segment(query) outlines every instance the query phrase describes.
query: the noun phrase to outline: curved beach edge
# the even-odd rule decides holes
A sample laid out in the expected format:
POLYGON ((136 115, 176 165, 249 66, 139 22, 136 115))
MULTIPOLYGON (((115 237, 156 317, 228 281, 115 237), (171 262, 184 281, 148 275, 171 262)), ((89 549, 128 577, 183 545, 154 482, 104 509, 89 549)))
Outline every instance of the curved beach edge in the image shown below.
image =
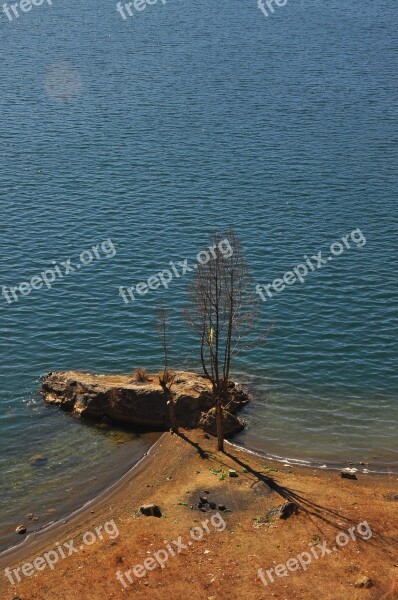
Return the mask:
MULTIPOLYGON (((111 499, 126 485, 131 482, 145 469, 149 470, 155 454, 170 435, 170 432, 164 432, 160 437, 141 458, 127 472, 97 495, 69 514, 26 535, 21 542, 12 546, 0 552, 0 569, 17 559, 19 555, 26 555, 33 551, 35 546, 57 538, 57 533, 61 535, 67 524, 71 525, 77 520, 89 514, 94 510, 99 510, 103 502, 111 499)), ((264 453, 245 447, 230 440, 225 440, 226 445, 247 456, 276 463, 275 467, 283 464, 292 468, 300 468, 304 473, 316 470, 324 470, 325 473, 330 472, 341 471, 343 465, 336 464, 321 465, 321 461, 313 461, 276 456, 269 453, 264 453)), ((365 475, 382 476, 391 476, 395 470, 376 471, 371 470, 365 475)))
POLYGON ((121 477, 93 498, 67 516, 49 524, 38 530, 28 534, 24 538, 19 544, 14 545, 0 553, 0 569, 3 569, 3 563, 8 563, 16 559, 20 554, 24 554, 34 550, 35 545, 38 543, 42 544, 48 540, 56 539, 58 533, 61 533, 67 523, 71 524, 76 520, 91 512, 94 509, 99 509, 103 501, 111 499, 120 489, 139 474, 143 470, 149 467, 155 453, 169 433, 165 432, 161 436, 150 448, 146 454, 121 477))

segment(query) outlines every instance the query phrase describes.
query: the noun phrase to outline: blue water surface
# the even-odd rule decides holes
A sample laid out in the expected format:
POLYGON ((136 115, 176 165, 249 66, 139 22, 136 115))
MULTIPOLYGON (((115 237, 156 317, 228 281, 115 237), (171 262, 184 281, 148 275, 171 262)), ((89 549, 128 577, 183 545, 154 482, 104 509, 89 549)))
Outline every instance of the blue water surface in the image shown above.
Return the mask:
POLYGON ((135 367, 160 368, 162 355, 153 325, 155 304, 165 298, 172 309, 172 360, 175 367, 198 368, 198 356, 194 338, 181 317, 190 272, 125 304, 118 287, 134 285, 169 267, 170 261, 195 260, 196 253, 207 246, 209 235, 232 224, 242 241, 255 283, 267 285, 319 250, 327 258, 331 244, 359 228, 367 243, 346 248, 340 256, 263 302, 259 332, 274 319, 276 326, 267 342, 239 356, 233 367, 235 378, 250 386, 257 402, 245 411, 249 426, 237 441, 250 448, 283 457, 325 462, 364 461, 379 469, 398 468, 397 429, 397 359, 398 355, 397 272, 397 4, 392 0, 291 0, 266 17, 253 0, 210 1, 174 0, 153 4, 123 20, 112 1, 53 0, 12 19, 0 12, 1 77, 0 82, 0 206, 2 211, 0 245, 0 285, 9 289, 69 259, 76 268, 81 253, 110 239, 116 254, 102 252, 92 262, 16 300, 0 296, 0 454, 2 533, 7 534, 30 509, 38 513, 43 524, 68 495, 77 503, 97 485, 89 479, 94 465, 127 467, 125 445, 142 455, 153 440, 134 433, 112 440, 111 433, 81 425, 66 415, 44 408, 37 392, 43 372, 72 369, 96 372, 131 372, 135 367), (28 461, 35 452, 48 456, 48 464, 34 470, 28 461))

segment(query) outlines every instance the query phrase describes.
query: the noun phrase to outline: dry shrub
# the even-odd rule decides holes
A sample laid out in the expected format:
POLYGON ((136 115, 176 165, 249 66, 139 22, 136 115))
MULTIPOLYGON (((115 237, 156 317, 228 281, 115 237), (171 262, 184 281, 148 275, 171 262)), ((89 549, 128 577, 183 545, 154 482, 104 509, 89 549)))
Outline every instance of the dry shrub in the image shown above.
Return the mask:
POLYGON ((160 384, 162 388, 165 387, 170 388, 173 384, 175 381, 176 374, 168 370, 163 370, 165 371, 161 371, 158 375, 159 384, 160 384))
POLYGON ((145 368, 139 368, 135 369, 133 376, 133 380, 140 382, 148 382, 150 378, 145 368))

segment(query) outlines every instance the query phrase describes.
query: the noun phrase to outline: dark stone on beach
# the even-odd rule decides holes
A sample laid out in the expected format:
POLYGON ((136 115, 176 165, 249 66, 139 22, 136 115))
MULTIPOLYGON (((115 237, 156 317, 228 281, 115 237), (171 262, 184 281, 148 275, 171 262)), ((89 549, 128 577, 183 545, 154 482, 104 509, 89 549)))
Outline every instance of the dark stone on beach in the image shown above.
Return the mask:
POLYGON ((288 501, 281 506, 279 510, 279 518, 282 519, 286 519, 290 517, 292 515, 297 513, 299 508, 299 506, 294 502, 288 501))
POLYGON ((15 533, 22 535, 26 533, 27 532, 27 528, 23 525, 20 525, 16 528, 15 533))
POLYGON ((211 510, 215 510, 217 507, 216 503, 212 502, 209 502, 209 506, 211 510))
POLYGON ((357 480, 357 477, 355 473, 353 473, 346 471, 341 471, 340 475, 342 479, 343 478, 353 480, 357 480))
POLYGON ((154 504, 149 504, 151 505, 144 505, 140 507, 140 511, 143 515, 148 516, 152 516, 160 518, 163 515, 159 506, 154 504))
POLYGON ((206 498, 202 496, 199 499, 200 503, 204 504, 208 503, 208 502, 207 498, 206 498))
POLYGON ((48 458, 42 455, 36 454, 38 455, 33 455, 30 459, 30 465, 36 467, 43 466, 48 463, 48 458))
POLYGON ((222 511, 223 512, 227 510, 225 505, 220 504, 220 505, 217 506, 218 510, 222 511))
POLYGON ((359 588, 369 588, 373 586, 373 582, 372 579, 366 576, 362 576, 355 582, 354 587, 359 588))

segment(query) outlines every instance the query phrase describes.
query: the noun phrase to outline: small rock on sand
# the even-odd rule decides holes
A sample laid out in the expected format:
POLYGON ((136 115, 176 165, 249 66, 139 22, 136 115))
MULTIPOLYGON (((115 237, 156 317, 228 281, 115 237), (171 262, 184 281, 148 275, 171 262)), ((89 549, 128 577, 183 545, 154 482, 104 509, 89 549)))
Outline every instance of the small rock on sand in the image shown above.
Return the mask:
POLYGON ((357 480, 357 477, 355 473, 356 471, 356 469, 355 469, 345 468, 347 469, 343 469, 340 473, 341 478, 344 478, 353 480, 357 480))
POLYGON ((290 517, 292 515, 297 513, 299 506, 294 502, 289 501, 285 503, 280 507, 280 513, 279 515, 280 519, 286 519, 290 517))
POLYGON ((149 504, 151 505, 144 505, 140 507, 140 511, 143 515, 148 516, 152 516, 160 518, 163 515, 159 506, 154 504, 149 504))
POLYGON ((372 587, 373 583, 373 582, 369 577, 365 576, 362 576, 355 582, 354 587, 359 588, 368 588, 372 587))

